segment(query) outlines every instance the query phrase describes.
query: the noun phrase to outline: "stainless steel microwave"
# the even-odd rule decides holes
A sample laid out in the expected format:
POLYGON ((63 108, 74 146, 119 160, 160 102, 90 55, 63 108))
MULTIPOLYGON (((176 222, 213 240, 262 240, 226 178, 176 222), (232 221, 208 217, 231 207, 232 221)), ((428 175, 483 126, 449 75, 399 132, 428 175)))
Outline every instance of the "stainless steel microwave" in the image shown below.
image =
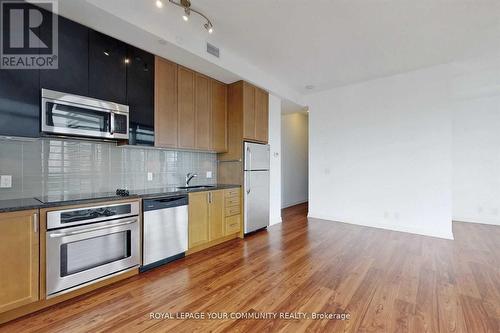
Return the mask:
POLYGON ((46 89, 42 89, 41 116, 41 129, 44 133, 61 135, 108 139, 129 139, 129 106, 82 96, 63 93, 46 89))

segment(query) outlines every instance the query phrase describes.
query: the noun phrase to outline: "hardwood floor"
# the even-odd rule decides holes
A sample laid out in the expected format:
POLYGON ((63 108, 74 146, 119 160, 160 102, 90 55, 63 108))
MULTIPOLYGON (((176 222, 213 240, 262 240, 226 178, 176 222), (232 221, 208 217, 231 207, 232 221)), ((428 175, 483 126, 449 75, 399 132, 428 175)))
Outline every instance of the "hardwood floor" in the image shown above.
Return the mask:
POLYGON ((283 211, 283 223, 251 236, 244 240, 236 240, 193 255, 161 268, 126 280, 0 327, 0 331, 19 332, 163 332, 167 331, 184 332, 273 332, 277 331, 360 332, 500 332, 500 227, 462 223, 454 223, 455 241, 451 241, 384 230, 318 220, 306 220, 307 205, 299 205, 283 211), (250 312, 323 312, 350 313, 350 320, 284 320, 155 320, 150 318, 151 312, 250 312))

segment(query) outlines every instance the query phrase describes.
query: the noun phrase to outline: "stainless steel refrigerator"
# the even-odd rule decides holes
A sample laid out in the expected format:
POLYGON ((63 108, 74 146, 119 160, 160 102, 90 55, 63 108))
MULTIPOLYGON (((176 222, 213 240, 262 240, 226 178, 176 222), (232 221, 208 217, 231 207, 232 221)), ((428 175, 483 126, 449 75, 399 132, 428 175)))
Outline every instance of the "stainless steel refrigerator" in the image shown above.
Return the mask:
POLYGON ((245 142, 244 147, 245 156, 244 161, 244 233, 246 234, 269 226, 270 194, 270 176, 269 172, 270 158, 270 149, 269 145, 260 144, 245 142))

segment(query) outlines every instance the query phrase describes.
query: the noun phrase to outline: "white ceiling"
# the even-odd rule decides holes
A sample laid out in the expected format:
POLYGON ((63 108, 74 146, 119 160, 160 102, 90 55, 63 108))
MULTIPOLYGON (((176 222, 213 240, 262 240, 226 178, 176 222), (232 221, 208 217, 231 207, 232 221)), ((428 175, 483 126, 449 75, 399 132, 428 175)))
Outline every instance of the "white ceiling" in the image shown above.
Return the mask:
POLYGON ((182 22, 180 9, 163 0, 165 8, 157 9, 154 0, 85 0, 91 4, 142 29, 202 56, 204 43, 199 42, 207 40, 221 48, 221 59, 212 61, 229 70, 245 72, 257 83, 280 84, 298 93, 304 94, 343 85, 395 74, 477 55, 500 51, 500 0, 318 0, 192 0, 193 7, 201 10, 214 21, 215 33, 209 36, 202 27, 202 20, 193 16, 189 23, 182 22), (315 85, 314 91, 305 89, 305 85, 315 85))

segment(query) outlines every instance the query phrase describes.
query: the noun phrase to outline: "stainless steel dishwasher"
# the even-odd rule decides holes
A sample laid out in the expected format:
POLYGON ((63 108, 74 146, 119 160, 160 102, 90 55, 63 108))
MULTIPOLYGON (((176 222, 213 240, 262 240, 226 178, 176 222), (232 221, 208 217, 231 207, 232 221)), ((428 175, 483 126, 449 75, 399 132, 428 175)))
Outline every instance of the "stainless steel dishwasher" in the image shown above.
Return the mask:
POLYGON ((172 197, 163 197, 143 200, 144 223, 143 236, 143 265, 140 271, 145 271, 183 257, 188 248, 188 195, 180 195, 172 197))

